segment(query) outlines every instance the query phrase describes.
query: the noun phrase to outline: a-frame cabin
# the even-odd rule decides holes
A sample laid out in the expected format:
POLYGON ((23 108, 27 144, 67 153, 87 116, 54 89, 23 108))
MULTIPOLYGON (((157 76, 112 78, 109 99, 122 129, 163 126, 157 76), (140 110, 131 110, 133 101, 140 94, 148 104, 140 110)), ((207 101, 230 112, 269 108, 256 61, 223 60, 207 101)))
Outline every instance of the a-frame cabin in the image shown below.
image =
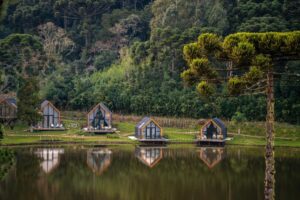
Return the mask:
POLYGON ((50 101, 46 100, 44 101, 43 101, 41 105, 40 112, 42 116, 42 120, 39 122, 37 126, 33 128, 33 130, 40 131, 60 130, 65 130, 61 122, 61 114, 60 112, 50 101))
POLYGON ((16 100, 14 97, 0 96, 0 122, 3 123, 8 123, 8 124, 17 119, 17 105, 16 100))
POLYGON ((136 125, 135 130, 135 138, 139 141, 145 143, 166 143, 167 141, 168 140, 163 137, 163 131, 159 124, 153 119, 149 117, 145 117, 136 125))
POLYGON ((227 135, 227 130, 226 126, 223 121, 218 118, 214 118, 209 120, 202 126, 199 134, 197 134, 196 138, 196 142, 201 144, 216 145, 221 145, 225 144, 226 139, 227 135))
POLYGON ((110 133, 115 131, 112 127, 112 112, 102 103, 100 103, 98 104, 92 108, 90 112, 88 112, 87 117, 87 126, 86 130, 87 132, 102 133, 110 133))

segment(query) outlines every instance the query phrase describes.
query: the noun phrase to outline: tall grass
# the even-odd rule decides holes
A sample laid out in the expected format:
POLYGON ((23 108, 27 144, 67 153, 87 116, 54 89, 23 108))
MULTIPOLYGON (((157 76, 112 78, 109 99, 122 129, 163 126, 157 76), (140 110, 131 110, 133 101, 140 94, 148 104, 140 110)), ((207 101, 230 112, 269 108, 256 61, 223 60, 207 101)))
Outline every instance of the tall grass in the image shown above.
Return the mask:
MULTIPOLYGON (((165 127, 170 127, 188 129, 194 129, 199 126, 199 120, 190 118, 185 118, 165 117, 159 117, 153 116, 153 119, 158 122, 160 126, 165 127)), ((137 123, 144 117, 140 116, 132 115, 128 115, 114 114, 113 117, 113 121, 118 122, 130 122, 137 123)))

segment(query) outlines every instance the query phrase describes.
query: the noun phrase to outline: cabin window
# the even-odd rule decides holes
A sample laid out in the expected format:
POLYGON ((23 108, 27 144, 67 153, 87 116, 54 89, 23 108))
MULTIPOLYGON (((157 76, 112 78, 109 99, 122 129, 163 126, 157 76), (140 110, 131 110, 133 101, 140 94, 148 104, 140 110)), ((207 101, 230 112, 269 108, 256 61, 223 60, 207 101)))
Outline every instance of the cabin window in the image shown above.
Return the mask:
POLYGON ((203 133, 202 139, 222 139, 224 138, 221 128, 220 128, 213 123, 209 123, 207 126, 202 129, 203 133))
POLYGON ((156 126, 153 122, 150 122, 150 124, 146 126, 146 133, 145 135, 146 139, 151 139, 160 138, 160 128, 156 126))
POLYGON ((219 133, 218 128, 219 127, 216 127, 213 123, 209 123, 205 129, 204 128, 204 133, 206 137, 206 139, 217 139, 219 133))
POLYGON ((104 129, 102 128, 110 126, 110 120, 109 122, 107 121, 108 117, 106 116, 110 115, 106 113, 105 110, 102 110, 101 107, 99 107, 90 115, 89 116, 89 122, 93 128, 98 129, 96 130, 104 129))
POLYGON ((6 103, 4 103, 0 105, 1 116, 6 117, 9 113, 9 108, 6 103))
POLYGON ((16 110, 12 108, 5 102, 1 104, 0 105, 0 116, 4 118, 9 117, 7 118, 11 117, 15 117, 16 115, 16 110))
POLYGON ((54 124, 58 124, 59 123, 58 114, 57 112, 54 112, 54 119, 53 120, 54 124))
POLYGON ((57 126, 59 122, 59 115, 57 111, 52 107, 48 105, 45 108, 44 106, 43 115, 43 127, 46 128, 50 128, 53 124, 53 126, 57 126))
POLYGON ((111 128, 111 112, 107 109, 106 109, 104 105, 102 107, 101 103, 100 103, 92 109, 93 110, 88 113, 88 127, 93 129, 96 130, 101 130, 109 128, 111 128))

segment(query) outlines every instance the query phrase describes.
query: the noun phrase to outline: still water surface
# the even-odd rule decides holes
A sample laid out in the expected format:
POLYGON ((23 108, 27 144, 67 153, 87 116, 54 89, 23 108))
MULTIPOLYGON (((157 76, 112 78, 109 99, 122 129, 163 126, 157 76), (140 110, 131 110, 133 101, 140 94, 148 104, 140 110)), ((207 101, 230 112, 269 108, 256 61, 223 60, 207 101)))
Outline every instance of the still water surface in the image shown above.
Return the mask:
MULTIPOLYGON (((156 200, 182 200, 205 199, 209 200, 220 199, 241 199, 246 200, 263 199, 264 183, 264 148, 237 147, 215 148, 183 147, 184 146, 161 147, 117 146, 92 147, 72 146, 74 147, 44 147, 16 148, 16 163, 5 178, 0 184, 0 200, 54 200, 93 199, 156 200)), ((276 199, 300 199, 300 149, 280 149, 276 148, 276 199)))

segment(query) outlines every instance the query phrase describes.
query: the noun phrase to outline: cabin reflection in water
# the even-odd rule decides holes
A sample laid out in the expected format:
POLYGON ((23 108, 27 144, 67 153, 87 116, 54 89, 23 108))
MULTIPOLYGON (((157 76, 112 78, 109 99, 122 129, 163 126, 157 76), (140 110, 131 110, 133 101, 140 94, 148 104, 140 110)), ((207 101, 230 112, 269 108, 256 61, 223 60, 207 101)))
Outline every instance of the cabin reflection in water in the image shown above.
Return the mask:
POLYGON ((92 149, 87 151, 87 164, 92 170, 96 175, 100 175, 105 171, 106 171, 109 166, 110 166, 112 159, 112 151, 108 149, 92 149))
POLYGON ((41 160, 40 166, 45 173, 48 173, 52 172, 55 168, 59 166, 60 160, 60 155, 64 153, 64 149, 42 148, 44 149, 37 149, 35 153, 41 160))
POLYGON ((143 147, 139 146, 141 147, 136 147, 135 153, 137 158, 144 164, 151 168, 155 166, 155 165, 159 163, 159 162, 163 157, 163 152, 162 147, 143 147))
POLYGON ((201 147, 199 151, 199 156, 202 161, 210 168, 212 168, 216 165, 221 162, 221 161, 225 156, 225 148, 215 147, 201 147))

